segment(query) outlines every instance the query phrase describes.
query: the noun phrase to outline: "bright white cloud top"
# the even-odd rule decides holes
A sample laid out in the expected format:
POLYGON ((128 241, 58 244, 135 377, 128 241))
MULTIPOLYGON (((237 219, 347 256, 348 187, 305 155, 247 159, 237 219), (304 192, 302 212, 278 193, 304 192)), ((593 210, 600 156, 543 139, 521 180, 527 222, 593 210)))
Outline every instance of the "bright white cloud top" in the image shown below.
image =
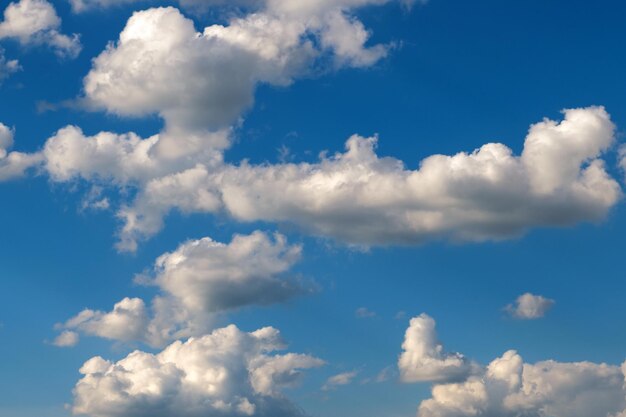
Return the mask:
POLYGON ((268 305, 284 302, 294 297, 313 292, 314 286, 289 271, 300 258, 301 246, 289 245, 283 235, 276 234, 273 238, 261 232, 255 232, 249 235, 236 235, 228 245, 207 238, 187 242, 179 246, 176 251, 164 254, 156 260, 152 274, 138 278, 141 283, 158 287, 161 294, 153 299, 149 307, 140 298, 126 298, 116 304, 111 312, 85 310, 58 327, 67 330, 124 342, 141 341, 153 346, 160 346, 177 339, 203 335, 214 325, 214 315, 243 307, 268 305))
MULTIPOLYGON (((472 373, 468 373, 459 381, 446 383, 445 378, 448 374, 443 367, 433 369, 431 355, 416 355, 427 360, 402 360, 406 352, 402 355, 398 365, 402 375, 426 375, 430 377, 408 379, 404 381, 437 381, 437 377, 443 380, 432 387, 432 398, 424 400, 419 406, 417 417, 586 417, 590 416, 607 417, 617 417, 625 413, 626 401, 625 377, 626 365, 617 366, 587 362, 564 363, 550 360, 528 365, 515 350, 509 350, 501 357, 494 360, 485 368, 476 367, 472 373)), ((430 346, 439 355, 443 348, 431 341, 433 336, 434 320, 425 314, 411 320, 403 349, 410 349, 412 345, 430 346)))
POLYGON ((151 417, 156 415, 190 417, 262 416, 267 417, 291 417, 304 416, 303 412, 293 404, 282 394, 282 390, 298 383, 302 375, 301 370, 322 366, 325 362, 312 356, 292 353, 278 354, 272 353, 286 348, 277 329, 267 327, 248 334, 231 325, 200 338, 174 343, 156 355, 137 350, 114 364, 97 356, 86 362, 80 370, 83 376, 74 389, 73 413, 90 415, 94 417, 151 417))
POLYGON ((535 295, 530 293, 526 293, 519 296, 514 303, 507 306, 506 309, 512 316, 519 319, 528 320, 543 318, 550 308, 555 304, 554 300, 539 295, 535 295))
POLYGON ((410 320, 410 325, 406 332, 402 347, 403 351, 399 358, 398 363, 401 379, 405 382, 446 382, 464 380, 471 374, 474 365, 461 354, 445 352, 442 344, 438 341, 434 319, 425 314, 423 314, 410 320))
POLYGON ((46 45, 53 49, 55 53, 61 57, 74 58, 79 54, 82 48, 78 34, 70 35, 62 34, 59 30, 61 26, 61 21, 53 5, 46 0, 19 0, 19 2, 10 3, 4 11, 4 19, 0 24, 0 39, 9 38, 16 39, 21 45, 46 45))

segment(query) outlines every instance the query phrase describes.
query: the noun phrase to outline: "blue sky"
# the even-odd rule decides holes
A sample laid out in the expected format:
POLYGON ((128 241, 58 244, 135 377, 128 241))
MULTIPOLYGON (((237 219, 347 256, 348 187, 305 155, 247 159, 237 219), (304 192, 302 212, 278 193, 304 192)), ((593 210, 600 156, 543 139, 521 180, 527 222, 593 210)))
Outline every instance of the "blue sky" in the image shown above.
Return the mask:
MULTIPOLYGON (((0 28, 1 59, 19 61, 20 69, 4 77, 0 58, 0 151, 3 131, 15 142, 0 155, 0 230, 0 415, 10 417, 63 417, 78 413, 96 417, 199 416, 432 417, 515 417, 525 410, 530 417, 622 417, 626 407, 621 370, 626 344, 621 259, 626 221, 621 194, 624 176, 620 151, 626 124, 624 43, 626 6, 615 1, 521 2, 432 0, 426 3, 370 0, 242 1, 235 10, 213 2, 141 1, 69 1, 21 0, 20 4, 2 0, 0 8, 35 9, 48 24, 38 29, 5 13, 0 28), (217 394, 198 394, 180 405, 192 385, 182 376, 180 388, 171 388, 170 366, 154 364, 163 384, 145 396, 104 385, 107 378, 124 378, 113 364, 137 350, 156 355, 177 340, 212 341, 216 331, 231 324, 246 337, 231 358, 201 357, 206 370, 223 367, 237 390, 218 383, 217 394), (414 188, 400 186, 429 156, 471 152, 490 142, 510 147, 514 159, 460 160, 438 168, 414 188), (152 161, 120 161, 132 145, 126 136, 113 140, 114 156, 88 146, 100 132, 136 132, 143 144, 159 133, 152 161), (190 39, 189 18, 199 33, 206 27, 261 31, 249 17, 263 15, 280 30, 256 33, 241 45, 227 29, 205 44, 190 39), (395 158, 369 163, 367 151, 354 159, 333 157, 355 133, 365 139, 377 136, 376 156, 395 158), (165 317, 185 316, 156 340, 145 321, 160 317, 150 306, 155 297, 168 301, 165 317), (246 333, 268 326, 278 329, 288 345, 286 352, 268 352, 246 333), (127 297, 144 302, 148 318, 138 319, 101 318, 127 297), (552 119, 536 129, 541 146, 532 160, 519 158, 531 125, 552 119), (492 361, 513 348, 523 358, 524 368, 500 370, 492 361), (236 235, 250 240, 257 230, 267 239, 244 255, 229 245, 236 235), (202 182, 153 191, 201 166, 202 182), (117 41, 125 27, 155 38, 154 44, 117 41), (282 371, 272 371, 273 360, 290 351, 304 355, 282 371), (603 161, 604 177, 587 184, 582 172, 595 161, 603 161), (83 363, 98 356, 110 361, 107 370, 78 373, 83 363), (80 53, 54 43, 55 36, 80 35, 80 53), (185 242, 207 247, 187 256, 189 267, 176 264, 185 242), (10 151, 30 155, 32 161, 13 170, 10 151), (528 313, 517 298, 531 293, 540 311, 528 313), (251 357, 269 367, 235 372, 251 357), (484 397, 476 398, 459 393, 471 386, 485 388, 484 397), (126 213, 164 223, 132 225, 126 213), (271 390, 248 382, 265 371, 271 390), (170 267, 153 267, 158 257, 173 252, 170 267), (87 308, 92 316, 80 323, 68 321, 87 308), (78 126, 85 134, 75 139, 62 127, 78 126), (274 43, 279 53, 268 58, 263 47, 274 43), (296 295, 278 296, 284 285, 294 287, 296 295), (254 104, 241 99, 241 88, 254 97, 254 104), (367 40, 353 37, 361 28, 371 35, 367 40), (136 275, 145 275, 152 285, 137 284, 136 275), (220 133, 227 137, 225 147, 214 143, 220 133), (57 339, 64 332, 73 336, 70 344, 57 339), (512 383, 498 390, 504 372, 512 383), (214 405, 220 400, 232 405, 225 411, 214 405), (214 116, 233 107, 233 117, 214 116), (126 400, 106 402, 124 391, 126 400), (163 18, 157 6, 172 6, 163 18), (201 238, 224 243, 216 249, 201 238), (91 73, 96 90, 83 79, 91 73)), ((186 373, 183 354, 172 363, 186 373)))

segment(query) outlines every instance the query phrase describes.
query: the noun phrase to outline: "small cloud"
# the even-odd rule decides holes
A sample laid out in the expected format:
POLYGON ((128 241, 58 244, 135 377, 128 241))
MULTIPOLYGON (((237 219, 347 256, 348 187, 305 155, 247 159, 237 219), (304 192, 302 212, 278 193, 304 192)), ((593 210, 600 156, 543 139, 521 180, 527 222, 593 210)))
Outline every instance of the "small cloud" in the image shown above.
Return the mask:
POLYGON ((554 300, 538 295, 534 295, 530 293, 525 293, 517 298, 515 302, 506 306, 505 309, 511 316, 520 319, 527 320, 538 319, 544 317, 548 310, 555 304, 554 300))
POLYGON ((350 372, 340 373, 329 378, 326 382, 322 387, 322 391, 329 391, 335 389, 336 387, 350 384, 353 380, 358 374, 358 371, 352 371, 350 372))
POLYGON ((60 335, 56 337, 52 343, 54 346, 61 347, 72 347, 77 345, 79 341, 79 337, 78 333, 71 331, 63 331, 60 335))
POLYGON ((397 320, 403 320, 407 318, 408 316, 406 312, 404 311, 398 311, 394 317, 397 320))
POLYGON ((376 316, 376 313, 364 307, 360 307, 362 308, 358 308, 355 312, 356 317, 361 319, 368 318, 372 318, 376 316))

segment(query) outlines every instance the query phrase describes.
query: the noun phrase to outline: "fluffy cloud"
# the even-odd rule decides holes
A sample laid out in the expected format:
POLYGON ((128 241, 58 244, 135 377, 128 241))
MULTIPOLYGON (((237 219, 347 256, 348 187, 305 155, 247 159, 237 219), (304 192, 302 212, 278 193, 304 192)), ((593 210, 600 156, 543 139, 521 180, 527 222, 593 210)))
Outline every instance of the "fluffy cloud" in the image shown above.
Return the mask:
POLYGON ((234 326, 229 326, 202 337, 172 344, 156 355, 138 351, 115 363, 96 357, 86 362, 79 371, 85 376, 75 385, 73 411, 78 414, 87 414, 94 417, 136 417, 151 416, 210 417, 253 416, 276 417, 294 417, 305 415, 281 393, 283 388, 293 386, 301 378, 301 370, 323 365, 323 361, 308 355, 292 354, 281 355, 272 353, 285 348, 278 331, 272 328, 264 328, 251 333, 243 332, 234 326))
POLYGON ((521 357, 514 351, 508 351, 501 357, 490 363, 483 374, 471 377, 462 383, 439 385, 433 387, 432 398, 424 401, 419 406, 418 417, 586 417, 591 416, 608 417, 622 411, 626 407, 623 370, 618 366, 586 362, 568 363, 561 363, 553 361, 544 361, 533 364, 524 363, 521 357))
POLYGON ((580 222, 601 220, 622 196, 619 184, 607 173, 600 155, 614 142, 614 126, 605 110, 600 107, 564 110, 565 119, 560 122, 546 120, 531 126, 521 155, 516 157, 506 145, 490 143, 471 153, 459 153, 453 156, 435 155, 424 159, 417 170, 406 169, 402 161, 389 157, 381 158, 375 152, 377 139, 354 136, 348 140, 345 151, 317 163, 223 166, 218 169, 211 169, 198 165, 188 170, 148 181, 131 206, 123 208, 119 214, 126 221, 121 236, 130 248, 138 241, 154 234, 162 227, 162 219, 172 208, 187 212, 225 212, 235 219, 244 222, 264 221, 294 224, 309 233, 357 245, 396 244, 419 244, 430 240, 479 241, 519 236, 531 227, 572 225, 580 222))
POLYGON ((153 272, 148 276, 140 276, 140 282, 158 287, 161 294, 154 299, 150 307, 146 306, 143 300, 127 298, 116 304, 111 312, 94 311, 87 309, 58 327, 62 329, 82 332, 88 335, 123 341, 142 341, 156 347, 175 339, 204 334, 213 323, 215 314, 253 305, 267 305, 283 302, 293 297, 311 291, 312 286, 289 274, 289 270, 300 258, 301 246, 288 245, 285 238, 278 234, 272 238, 261 232, 256 232, 250 235, 236 235, 229 244, 218 243, 208 238, 183 243, 176 251, 162 255, 156 260, 153 272))
MULTIPOLYGON (((562 363, 550 360, 531 364, 525 363, 518 353, 512 350, 492 361, 485 369, 477 366, 461 380, 453 382, 443 380, 433 386, 431 398, 422 401, 418 409, 418 417, 585 417, 591 416, 612 417, 619 415, 626 406, 625 371, 626 365, 616 366, 586 362, 562 363)), ((413 337, 411 345, 416 343, 436 348, 435 357, 439 358, 443 348, 438 344, 427 341, 433 337, 434 322, 430 317, 423 315, 412 320, 407 335, 413 337)), ((428 360, 425 366, 418 360, 409 369, 425 369, 426 376, 433 373, 428 371, 430 359, 427 353, 416 357, 426 356, 428 360)), ((436 378, 425 377, 408 379, 412 381, 436 380, 436 378)), ((409 361, 402 362, 402 356, 399 364, 401 375, 405 375, 403 368, 409 361)), ((435 376, 442 374, 434 371, 435 376)), ((407 345, 408 336, 403 347, 407 345)))
POLYGON ((0 39, 7 38, 17 39, 23 45, 49 45, 59 56, 73 58, 77 56, 81 49, 79 38, 76 34, 69 36, 59 32, 61 21, 54 8, 47 0, 19 0, 19 2, 10 3, 4 12, 4 19, 0 24, 0 39))
POLYGON ((384 2, 371 0, 341 4, 322 2, 311 10, 314 14, 295 13, 302 7, 294 7, 286 2, 271 2, 259 11, 240 17, 232 18, 226 26, 216 25, 206 27, 202 33, 196 32, 193 21, 186 18, 175 8, 155 8, 135 13, 129 20, 117 43, 111 45, 94 60, 93 68, 85 78, 84 87, 87 102, 93 106, 123 116, 139 116, 156 113, 165 119, 168 130, 183 134, 196 131, 221 129, 232 125, 253 102, 256 84, 289 85, 296 76, 309 72, 310 65, 321 55, 328 54, 333 57, 339 66, 369 66, 384 56, 387 48, 381 45, 370 47, 365 46, 369 35, 361 23, 348 15, 349 7, 384 2), (313 43, 311 37, 320 39, 313 43))
POLYGON ((540 295, 534 295, 530 293, 525 293, 517 298, 514 304, 510 304, 505 309, 514 317, 527 320, 532 319, 537 319, 543 317, 554 304, 554 300, 546 298, 540 295))
POLYGON ((437 338, 434 319, 425 314, 412 319, 406 332, 404 341, 402 345, 403 353, 399 356, 398 365, 402 381, 409 382, 427 381, 442 382, 465 380, 470 374, 474 366, 462 355, 458 353, 446 353, 437 338))
POLYGON ((38 153, 31 154, 18 152, 9 152, 13 145, 14 141, 14 130, 1 123, 0 124, 0 182, 9 180, 23 176, 26 170, 39 164, 42 159, 41 155, 38 153))

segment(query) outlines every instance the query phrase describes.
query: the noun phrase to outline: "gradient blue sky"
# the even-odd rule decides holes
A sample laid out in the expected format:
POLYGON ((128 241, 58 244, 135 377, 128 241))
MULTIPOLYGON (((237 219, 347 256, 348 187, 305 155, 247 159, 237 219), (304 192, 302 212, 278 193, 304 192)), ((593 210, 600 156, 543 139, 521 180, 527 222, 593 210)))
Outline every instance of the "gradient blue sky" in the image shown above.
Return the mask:
MULTIPOLYGON (((152 298, 157 289, 133 284, 133 277, 150 267, 159 255, 174 250, 183 241, 209 236, 220 243, 255 230, 283 232, 291 243, 304 245, 302 259, 293 269, 296 273, 317 283, 320 291, 275 305, 246 307, 219 318, 216 327, 233 323, 246 332, 270 325, 280 330, 291 351, 311 354, 326 361, 326 366, 308 371, 300 386, 284 391, 291 400, 315 417, 413 417, 420 402, 429 397, 430 383, 400 383, 396 365, 409 319, 425 312, 436 320, 439 337, 445 347, 485 365, 509 349, 516 349, 528 363, 550 359, 565 362, 587 361, 619 365, 626 357, 626 310, 623 302, 626 289, 621 260, 626 232, 626 211, 618 202, 601 221, 583 221, 568 227, 535 227, 519 238, 483 242, 434 242, 405 246, 388 245, 356 248, 273 222, 241 223, 222 215, 173 213, 167 217, 162 232, 140 244, 136 253, 120 253, 114 248, 119 223, 114 210, 80 210, 90 183, 80 180, 61 184, 51 181, 47 174, 36 170, 1 184, 0 255, 0 415, 8 417, 68 417, 80 366, 94 355, 117 361, 133 350, 159 351, 139 342, 124 343, 83 336, 77 346, 62 349, 51 344, 58 333, 53 327, 87 308, 106 311, 124 297, 152 298), (503 309, 526 291, 557 301, 543 319, 518 321, 503 309), (359 371, 352 383, 327 391, 320 389, 331 375, 359 371), (390 366, 392 376, 383 383, 361 383, 390 366), (362 307, 376 314, 360 319, 355 312, 362 307)), ((396 42, 387 57, 366 68, 329 69, 303 77, 286 87, 262 85, 256 89, 254 106, 245 112, 233 145, 225 153, 226 162, 280 163, 281 147, 288 148, 293 162, 315 161, 320 151, 340 152, 350 135, 379 136, 377 155, 398 157, 412 170, 428 155, 470 152, 488 142, 501 142, 519 154, 530 125, 546 118, 561 120, 561 109, 603 105, 617 128, 617 143, 603 156, 609 173, 622 184, 618 150, 626 123, 626 53, 626 4, 618 1, 469 1, 433 0, 406 10, 394 2, 353 11, 371 32, 370 44, 396 42)), ((65 0, 53 0, 65 33, 79 33, 83 48, 77 59, 59 59, 47 46, 24 46, 12 39, 0 39, 6 57, 19 60, 22 70, 8 77, 0 87, 0 122, 15 129, 15 150, 36 153, 57 130, 70 123, 81 127, 89 136, 100 131, 136 132, 144 137, 157 133, 163 124, 157 116, 130 118, 70 106, 43 112, 37 109, 40 102, 58 103, 81 95, 83 78, 92 66, 91 60, 117 38, 133 11, 177 2, 141 2, 75 14, 65 0)), ((199 13, 181 9, 199 28, 224 21, 219 12, 199 13)), ((0 10, 10 2, 1 0, 0 10)))

